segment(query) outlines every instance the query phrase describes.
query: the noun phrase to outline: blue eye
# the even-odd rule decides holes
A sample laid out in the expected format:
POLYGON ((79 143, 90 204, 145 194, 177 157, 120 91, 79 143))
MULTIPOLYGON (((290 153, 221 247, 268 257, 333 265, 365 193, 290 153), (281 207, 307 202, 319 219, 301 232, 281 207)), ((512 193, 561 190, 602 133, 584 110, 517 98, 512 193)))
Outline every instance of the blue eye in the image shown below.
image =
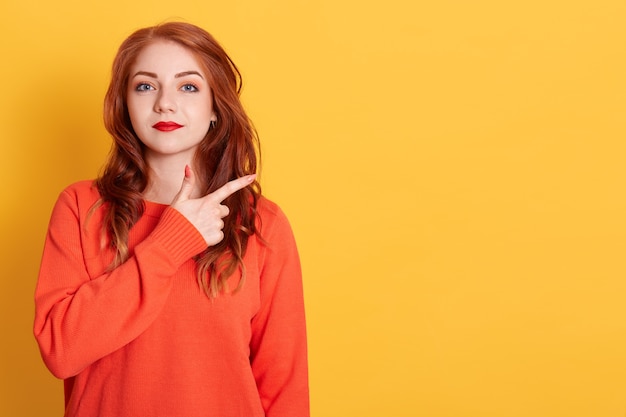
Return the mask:
POLYGON ((191 84, 186 84, 182 86, 181 89, 186 92, 197 92, 198 90, 198 89, 195 85, 191 84))
POLYGON ((153 88, 152 86, 146 83, 139 83, 135 88, 136 92, 137 91, 143 92, 152 90, 153 88))

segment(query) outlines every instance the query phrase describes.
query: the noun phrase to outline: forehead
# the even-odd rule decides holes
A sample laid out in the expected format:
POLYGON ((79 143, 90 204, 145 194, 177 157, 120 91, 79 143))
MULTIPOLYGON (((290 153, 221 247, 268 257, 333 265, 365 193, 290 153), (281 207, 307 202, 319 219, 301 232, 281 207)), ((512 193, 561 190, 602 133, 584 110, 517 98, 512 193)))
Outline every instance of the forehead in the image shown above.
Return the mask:
POLYGON ((204 69, 197 58, 191 50, 174 41, 162 40, 157 40, 144 47, 138 54, 131 67, 131 75, 138 71, 148 71, 164 76, 192 70, 198 71, 206 77, 204 69))

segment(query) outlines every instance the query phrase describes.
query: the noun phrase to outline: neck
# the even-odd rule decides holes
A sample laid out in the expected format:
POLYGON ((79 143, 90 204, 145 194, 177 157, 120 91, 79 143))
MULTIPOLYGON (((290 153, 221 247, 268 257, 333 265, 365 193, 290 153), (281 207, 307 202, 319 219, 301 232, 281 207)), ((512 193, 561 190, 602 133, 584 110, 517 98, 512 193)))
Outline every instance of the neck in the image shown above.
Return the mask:
MULTIPOLYGON (((184 170, 186 165, 192 166, 192 161, 185 158, 173 158, 147 158, 149 169, 149 178, 147 186, 143 193, 143 196, 145 200, 163 204, 171 204, 174 198, 180 190, 184 176, 184 170)), ((192 198, 200 197, 197 185, 196 188, 192 194, 192 198)))

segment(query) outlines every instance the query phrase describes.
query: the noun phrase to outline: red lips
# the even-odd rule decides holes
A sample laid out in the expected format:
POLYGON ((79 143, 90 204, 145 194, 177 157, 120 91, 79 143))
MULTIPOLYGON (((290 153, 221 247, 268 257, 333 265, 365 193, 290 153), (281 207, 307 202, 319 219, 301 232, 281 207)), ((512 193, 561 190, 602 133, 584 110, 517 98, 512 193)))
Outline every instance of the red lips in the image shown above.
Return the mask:
POLYGON ((160 131, 166 132, 175 130, 182 127, 184 126, 178 124, 178 123, 166 121, 164 123, 163 121, 155 124, 152 127, 160 131))

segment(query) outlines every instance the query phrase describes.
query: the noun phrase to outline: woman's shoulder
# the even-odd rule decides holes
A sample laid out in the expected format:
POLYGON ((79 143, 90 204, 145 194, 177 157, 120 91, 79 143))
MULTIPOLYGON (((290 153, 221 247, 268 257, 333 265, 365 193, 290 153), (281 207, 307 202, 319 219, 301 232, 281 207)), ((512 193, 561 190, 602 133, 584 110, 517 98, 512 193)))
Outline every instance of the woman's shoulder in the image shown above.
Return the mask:
POLYGON ((257 202, 257 212, 260 222, 261 233, 263 234, 263 230, 267 231, 270 229, 283 229, 290 230, 291 228, 289 221, 284 211, 278 204, 262 195, 257 202))
POLYGON ((62 191, 59 199, 69 199, 76 202, 79 205, 88 204, 86 205, 91 205, 101 198, 94 180, 82 180, 73 183, 65 187, 62 191))
POLYGON ((65 187, 62 192, 74 195, 86 196, 95 195, 99 198, 99 193, 94 179, 87 179, 74 182, 65 187))
POLYGON ((286 217, 283 211, 279 205, 273 201, 264 196, 261 196, 258 201, 256 209, 258 213, 261 218, 274 218, 272 219, 286 217))
POLYGON ((277 212, 281 210, 280 209, 278 205, 274 202, 263 195, 261 195, 258 200, 257 205, 257 210, 261 213, 272 214, 277 212))

